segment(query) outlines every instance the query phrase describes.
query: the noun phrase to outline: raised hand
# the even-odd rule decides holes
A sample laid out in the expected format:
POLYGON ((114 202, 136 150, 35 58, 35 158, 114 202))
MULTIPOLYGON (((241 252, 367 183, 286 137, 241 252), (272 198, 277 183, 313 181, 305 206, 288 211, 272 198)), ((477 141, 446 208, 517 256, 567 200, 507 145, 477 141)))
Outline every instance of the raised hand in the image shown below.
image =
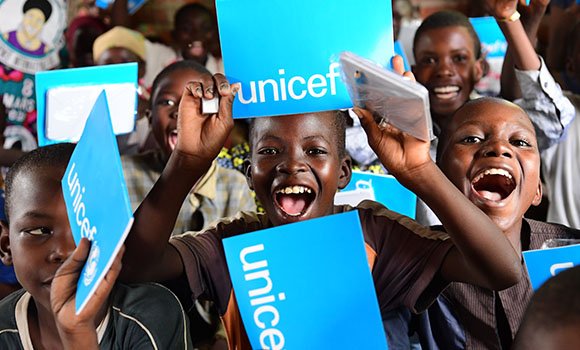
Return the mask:
POLYGON ((104 316, 104 312, 100 312, 107 302, 121 268, 121 261, 124 251, 124 247, 120 250, 111 267, 99 285, 96 291, 80 314, 75 314, 75 296, 79 277, 89 253, 90 242, 84 237, 71 255, 56 272, 51 285, 51 307, 63 345, 67 349, 98 349, 96 326, 98 313, 104 316))
POLYGON ((412 182, 418 178, 418 174, 427 166, 434 165, 429 154, 430 143, 418 139, 399 130, 393 126, 388 124, 384 125, 378 125, 369 111, 355 107, 354 111, 360 119, 362 125, 368 137, 369 144, 388 171, 392 174, 405 186, 409 188, 413 187, 412 182))
POLYGON ((486 3, 489 10, 496 19, 506 19, 513 15, 517 11, 518 2, 525 4, 525 0, 486 0, 486 3))
POLYGON ((392 57, 391 62, 393 69, 394 72, 398 73, 411 81, 416 82, 416 80, 414 74, 410 71, 405 71, 404 62, 403 58, 399 55, 396 55, 392 57))
POLYGON ((203 75, 199 81, 189 82, 185 89, 179 106, 178 129, 178 139, 175 151, 208 165, 217 156, 230 132, 233 127, 232 108, 235 96, 240 87, 239 84, 230 85, 227 79, 221 73, 213 76, 203 75), (218 113, 207 115, 201 113, 202 96, 208 99, 217 98, 221 96, 218 113))

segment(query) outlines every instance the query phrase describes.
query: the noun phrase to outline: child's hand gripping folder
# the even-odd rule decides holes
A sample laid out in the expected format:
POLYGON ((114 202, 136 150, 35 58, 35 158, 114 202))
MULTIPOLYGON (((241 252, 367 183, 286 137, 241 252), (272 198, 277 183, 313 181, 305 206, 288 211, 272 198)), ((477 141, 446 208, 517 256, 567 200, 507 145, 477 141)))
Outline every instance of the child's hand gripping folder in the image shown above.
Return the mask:
POLYGON ((339 55, 343 73, 343 78, 354 106, 366 109, 373 113, 377 122, 382 123, 386 122, 411 135, 423 141, 429 141, 434 138, 433 134, 429 103, 429 98, 427 89, 418 83, 405 79, 399 74, 389 71, 374 63, 349 52, 344 52, 339 55))

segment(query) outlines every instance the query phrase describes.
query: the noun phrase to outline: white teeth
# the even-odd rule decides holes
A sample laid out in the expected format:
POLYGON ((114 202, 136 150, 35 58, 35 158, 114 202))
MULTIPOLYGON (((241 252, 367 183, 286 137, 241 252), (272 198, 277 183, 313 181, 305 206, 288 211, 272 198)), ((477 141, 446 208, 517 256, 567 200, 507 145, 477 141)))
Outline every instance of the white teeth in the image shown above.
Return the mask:
POLYGON ((445 93, 456 92, 460 90, 461 89, 457 86, 445 86, 441 87, 437 87, 432 90, 436 93, 445 93))
POLYGON ((280 193, 285 194, 293 194, 308 193, 312 193, 312 191, 310 188, 303 186, 290 186, 276 190, 276 194, 280 193))
POLYGON ((482 179, 484 176, 491 175, 499 175, 509 178, 507 179, 512 179, 511 173, 510 175, 508 171, 507 171, 503 169, 493 168, 480 172, 473 180, 472 183, 475 183, 482 179))

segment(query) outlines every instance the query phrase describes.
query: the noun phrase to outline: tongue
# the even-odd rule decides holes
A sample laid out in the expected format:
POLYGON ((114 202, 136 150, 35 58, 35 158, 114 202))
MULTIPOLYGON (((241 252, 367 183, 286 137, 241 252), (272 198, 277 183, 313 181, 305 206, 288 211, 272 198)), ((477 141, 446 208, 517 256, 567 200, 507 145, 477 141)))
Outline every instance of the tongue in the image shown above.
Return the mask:
POLYGON ((306 205, 306 201, 304 197, 300 195, 280 195, 279 200, 280 205, 285 212, 292 215, 298 214, 302 213, 306 205))
POLYGON ((169 146, 173 151, 177 143, 177 134, 172 133, 172 134, 169 135, 169 146))
POLYGON ((480 190, 482 191, 478 191, 481 196, 489 200, 498 201, 502 199, 501 196, 501 194, 497 192, 493 192, 485 190, 480 190))

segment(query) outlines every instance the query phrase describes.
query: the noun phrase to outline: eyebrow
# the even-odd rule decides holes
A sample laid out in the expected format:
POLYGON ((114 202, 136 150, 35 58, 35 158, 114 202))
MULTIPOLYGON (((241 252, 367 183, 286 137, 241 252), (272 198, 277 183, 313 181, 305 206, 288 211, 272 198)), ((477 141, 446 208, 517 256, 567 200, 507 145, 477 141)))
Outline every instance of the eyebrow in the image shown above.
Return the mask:
POLYGON ((25 218, 34 218, 47 219, 52 218, 52 215, 51 215, 44 213, 33 211, 29 211, 27 212, 26 212, 20 217, 25 218))

